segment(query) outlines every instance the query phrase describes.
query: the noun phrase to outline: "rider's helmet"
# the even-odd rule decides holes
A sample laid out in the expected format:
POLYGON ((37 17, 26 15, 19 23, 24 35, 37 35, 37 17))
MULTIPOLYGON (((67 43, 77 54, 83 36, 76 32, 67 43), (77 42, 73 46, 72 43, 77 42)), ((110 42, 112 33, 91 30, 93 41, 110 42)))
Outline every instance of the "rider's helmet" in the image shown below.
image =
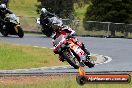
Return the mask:
POLYGON ((1 12, 2 11, 6 10, 6 5, 5 4, 1 4, 0 7, 1 12))
POLYGON ((42 8, 41 11, 42 14, 47 14, 48 10, 47 12, 46 8, 42 8))

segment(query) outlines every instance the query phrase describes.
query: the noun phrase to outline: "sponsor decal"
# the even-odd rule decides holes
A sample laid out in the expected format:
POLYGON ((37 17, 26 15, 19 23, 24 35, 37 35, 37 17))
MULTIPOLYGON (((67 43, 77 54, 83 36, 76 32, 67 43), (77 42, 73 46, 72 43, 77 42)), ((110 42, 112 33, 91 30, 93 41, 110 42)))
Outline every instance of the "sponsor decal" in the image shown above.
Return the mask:
POLYGON ((84 69, 83 68, 79 68, 79 73, 76 77, 76 80, 78 84, 82 85, 88 83, 88 84, 93 83, 102 83, 100 84, 105 83, 120 83, 118 84, 122 83, 126 84, 124 83, 130 83, 131 81, 131 76, 128 74, 110 74, 112 73, 108 74, 109 73, 105 74, 86 74, 84 69))

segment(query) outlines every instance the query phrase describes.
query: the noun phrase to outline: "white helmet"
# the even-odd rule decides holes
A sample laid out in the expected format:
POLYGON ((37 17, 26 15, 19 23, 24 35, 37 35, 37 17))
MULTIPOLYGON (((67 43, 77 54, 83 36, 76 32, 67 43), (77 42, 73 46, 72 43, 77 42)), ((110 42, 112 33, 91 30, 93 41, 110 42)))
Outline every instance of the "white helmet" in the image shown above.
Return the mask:
POLYGON ((43 13, 47 13, 47 10, 44 8, 42 8, 41 11, 43 13))
POLYGON ((0 9, 6 9, 6 5, 5 4, 1 4, 0 7, 0 9))

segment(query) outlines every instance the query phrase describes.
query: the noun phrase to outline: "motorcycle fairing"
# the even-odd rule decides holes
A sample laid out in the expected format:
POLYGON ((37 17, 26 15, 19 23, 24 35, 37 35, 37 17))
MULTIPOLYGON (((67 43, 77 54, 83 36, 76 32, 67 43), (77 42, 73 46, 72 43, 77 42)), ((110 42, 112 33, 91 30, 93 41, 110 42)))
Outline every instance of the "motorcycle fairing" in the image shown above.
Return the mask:
POLYGON ((14 27, 17 34, 18 32, 19 31, 17 27, 21 25, 17 25, 15 26, 14 27))

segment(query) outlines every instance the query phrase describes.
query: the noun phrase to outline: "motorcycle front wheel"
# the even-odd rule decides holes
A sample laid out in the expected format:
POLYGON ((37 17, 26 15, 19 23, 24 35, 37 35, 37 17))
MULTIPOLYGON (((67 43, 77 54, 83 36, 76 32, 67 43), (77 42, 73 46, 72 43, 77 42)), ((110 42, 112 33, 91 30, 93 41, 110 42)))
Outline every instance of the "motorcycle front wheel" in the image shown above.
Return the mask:
POLYGON ((23 38, 24 34, 24 32, 21 26, 17 26, 18 34, 19 37, 22 38, 23 38))
MULTIPOLYGON (((69 57, 69 55, 67 54, 67 52, 63 52, 63 54, 62 54, 65 60, 66 60, 70 65, 73 66, 75 69, 78 69, 79 68, 79 65, 80 65, 79 62, 76 57, 69 57)), ((70 51, 69 51, 70 52, 70 51)), ((70 54, 70 53, 69 54, 70 54)))

